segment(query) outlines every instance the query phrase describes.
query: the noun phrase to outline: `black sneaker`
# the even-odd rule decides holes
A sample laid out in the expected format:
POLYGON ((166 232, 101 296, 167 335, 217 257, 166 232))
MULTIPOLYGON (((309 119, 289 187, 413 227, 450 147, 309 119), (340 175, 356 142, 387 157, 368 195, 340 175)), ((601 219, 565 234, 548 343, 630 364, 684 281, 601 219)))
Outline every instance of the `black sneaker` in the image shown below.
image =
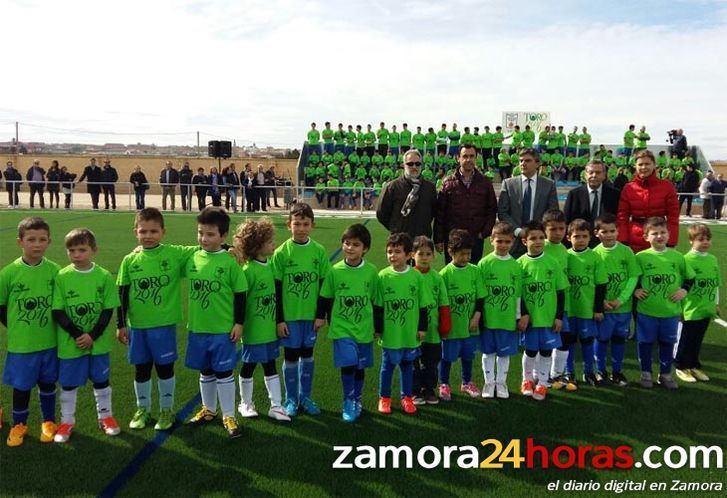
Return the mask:
POLYGON ((605 371, 598 371, 596 375, 597 375, 597 377, 601 383, 602 384, 606 384, 610 383, 610 376, 608 372, 609 371, 603 370, 605 371))
POLYGON ((611 382, 616 385, 620 387, 625 387, 628 385, 628 381, 624 375, 620 372, 613 372, 613 373, 611 377, 611 382))
POLYGON ((432 393, 426 393, 423 398, 427 405, 428 404, 434 405, 439 403, 439 399, 436 394, 432 393))
POLYGON ((583 381, 588 384, 592 386, 597 387, 601 385, 601 381, 600 381, 595 373, 591 373, 589 374, 584 374, 583 377, 583 381))

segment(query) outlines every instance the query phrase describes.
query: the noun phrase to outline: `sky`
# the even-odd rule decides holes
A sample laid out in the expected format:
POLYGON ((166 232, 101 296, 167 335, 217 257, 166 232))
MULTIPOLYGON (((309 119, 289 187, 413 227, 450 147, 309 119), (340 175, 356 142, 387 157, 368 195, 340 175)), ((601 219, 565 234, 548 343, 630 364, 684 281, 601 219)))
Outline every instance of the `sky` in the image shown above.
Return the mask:
POLYGON ((682 127, 691 145, 701 145, 708 159, 727 159, 727 0, 554 1, 470 0, 329 1, 325 0, 147 0, 67 1, 0 0, 3 70, 0 79, 0 142, 12 139, 18 121, 21 141, 108 143, 196 144, 197 130, 202 144, 212 139, 230 139, 241 145, 301 147, 311 121, 378 126, 379 122, 438 128, 442 122, 481 127, 501 124, 503 111, 548 111, 555 125, 588 127, 595 143, 620 143, 627 125, 646 126, 654 144, 666 143, 666 130, 682 127))

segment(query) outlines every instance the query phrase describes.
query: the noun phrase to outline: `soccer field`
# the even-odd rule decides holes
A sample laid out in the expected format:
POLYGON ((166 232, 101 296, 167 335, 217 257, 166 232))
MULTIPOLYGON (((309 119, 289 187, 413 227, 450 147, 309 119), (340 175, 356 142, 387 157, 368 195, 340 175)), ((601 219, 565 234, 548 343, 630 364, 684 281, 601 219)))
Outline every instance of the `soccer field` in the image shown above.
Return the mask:
MULTIPOLYGON (((259 367, 255 374, 255 402, 263 415, 257 419, 240 419, 244 437, 229 441, 219 420, 203 428, 189 428, 178 423, 172 431, 160 434, 151 428, 130 432, 127 424, 136 408, 133 387, 134 369, 127 363, 125 347, 115 341, 112 354, 113 411, 123 430, 119 437, 109 438, 97 429, 93 393, 88 385, 79 391, 76 429, 68 445, 41 444, 38 440, 40 425, 37 395, 32 396, 28 433, 24 446, 9 449, 4 443, 9 425, 12 389, 4 385, 0 389, 0 402, 5 411, 5 424, 0 434, 0 496, 297 496, 531 496, 547 495, 547 485, 559 480, 560 492, 568 480, 597 483, 601 488, 590 495, 612 494, 603 489, 610 481, 642 483, 667 483, 663 496, 680 494, 669 490, 673 480, 727 484, 724 468, 703 468, 701 458, 694 469, 634 468, 627 470, 599 470, 590 465, 569 470, 516 468, 505 460, 504 468, 459 469, 456 460, 465 451, 453 450, 450 468, 425 469, 417 463, 417 452, 421 447, 470 446, 479 448, 476 466, 493 452, 493 445, 481 446, 482 440, 498 439, 505 448, 511 440, 521 439, 524 448, 527 437, 551 449, 560 445, 631 446, 637 463, 648 446, 717 446, 727 450, 727 362, 727 330, 711 324, 700 355, 711 382, 683 385, 674 393, 657 387, 648 391, 635 386, 639 371, 633 341, 628 344, 624 373, 632 383, 628 388, 579 386, 578 392, 551 391, 543 403, 517 394, 521 378, 520 355, 512 358, 508 382, 512 397, 506 401, 465 398, 456 388, 452 402, 422 407, 415 416, 404 415, 395 402, 392 416, 379 415, 376 411, 380 349, 376 353, 376 366, 368 370, 364 392, 364 415, 354 424, 345 424, 340 417, 341 392, 339 372, 333 368, 331 344, 323 331, 317 345, 313 397, 324 411, 319 417, 299 416, 287 425, 264 416, 269 404, 259 367), (391 468, 392 456, 389 452, 386 469, 332 469, 338 455, 333 446, 410 446, 414 454, 413 469, 391 468)), ((52 243, 46 256, 64 266, 67 262, 62 238, 71 228, 85 226, 96 232, 99 245, 97 262, 115 275, 121 259, 137 244, 132 234, 133 214, 100 212, 32 212, 43 215, 50 223, 52 243)), ((179 422, 198 406, 198 373, 184 368, 182 359, 177 362, 176 408, 179 422)), ((340 234, 346 226, 361 219, 319 218, 312 236, 324 245, 333 259, 339 260, 340 234)), ((0 266, 20 256, 15 242, 17 222, 30 211, 0 212, 0 266)), ((194 216, 178 214, 166 216, 167 243, 196 245, 196 228, 194 216)), ((382 269, 385 264, 384 244, 387 233, 375 220, 363 220, 372 233, 373 246, 367 259, 382 269)), ((713 250, 725 270, 727 255, 727 225, 713 226, 713 250)), ((276 216, 277 243, 287 239, 284 216, 276 216)), ((180 359, 186 348, 186 328, 180 323, 178 337, 180 359)), ((4 328, 0 328, 0 359, 4 361, 7 340, 4 328)), ((723 496, 723 492, 689 492, 681 496, 723 496)), ((482 386, 482 373, 478 358, 475 362, 475 382, 482 386)), ((460 384, 459 365, 454 365, 452 385, 460 384)), ((688 246, 684 225, 679 250, 684 252, 688 246)), ((156 386, 152 411, 158 412, 156 386)), ((244 218, 234 214, 233 225, 244 218)), ((356 450, 345 461, 353 463, 356 450)), ((433 450, 425 460, 432 462, 433 450)), ((583 371, 578 357, 577 371, 583 371)))

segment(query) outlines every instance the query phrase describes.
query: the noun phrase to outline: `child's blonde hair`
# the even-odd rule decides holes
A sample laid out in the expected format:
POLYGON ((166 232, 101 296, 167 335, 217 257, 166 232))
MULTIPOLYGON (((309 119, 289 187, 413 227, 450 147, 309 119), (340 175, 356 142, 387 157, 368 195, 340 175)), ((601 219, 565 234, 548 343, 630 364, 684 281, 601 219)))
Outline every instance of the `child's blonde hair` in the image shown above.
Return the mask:
POLYGON ((264 218, 259 220, 248 220, 240 224, 237 228, 233 238, 233 253, 239 262, 243 263, 255 258, 264 244, 270 240, 273 240, 275 229, 273 222, 270 219, 264 218))

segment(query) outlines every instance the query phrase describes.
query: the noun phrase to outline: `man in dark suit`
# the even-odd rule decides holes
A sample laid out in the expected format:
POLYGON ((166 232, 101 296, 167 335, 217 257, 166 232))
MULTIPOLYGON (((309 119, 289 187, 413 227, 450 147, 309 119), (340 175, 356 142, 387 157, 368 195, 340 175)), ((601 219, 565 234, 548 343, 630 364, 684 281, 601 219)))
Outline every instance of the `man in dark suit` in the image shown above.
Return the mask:
POLYGON ((79 183, 85 180, 87 181, 87 192, 91 195, 92 206, 94 210, 97 210, 99 206, 99 200, 101 189, 102 175, 103 173, 101 168, 97 164, 96 158, 92 158, 89 165, 86 166, 78 182, 79 183))
POLYGON ((160 173, 160 178, 159 183, 161 184, 162 194, 162 206, 163 210, 167 210, 167 198, 170 197, 171 203, 171 210, 174 211, 175 209, 176 185, 179 184, 179 174, 177 170, 173 168, 173 164, 170 160, 165 163, 165 168, 160 173))
MULTIPOLYGON (((620 192, 609 184, 605 182, 606 178, 606 165, 599 160, 591 160, 585 167, 587 183, 569 191, 565 204, 564 211, 567 223, 579 218, 588 221, 592 227, 596 218, 604 213, 617 214, 620 192)), ((595 247, 600 241, 595 237, 591 237, 590 247, 595 247)))
POLYGON ((45 170, 41 168, 39 160, 34 160, 33 165, 28 170, 26 176, 30 189, 30 207, 34 208, 34 200, 36 193, 38 194, 41 208, 45 208, 44 200, 45 170))
POLYGON ((498 202, 498 219, 515 227, 516 240, 511 251, 512 257, 518 257, 525 253, 525 249, 520 240, 521 227, 526 223, 533 220, 541 220, 546 210, 559 208, 555 183, 551 180, 537 174, 540 164, 540 158, 538 152, 531 148, 521 149, 519 156, 519 163, 521 170, 521 175, 504 180, 498 202))

